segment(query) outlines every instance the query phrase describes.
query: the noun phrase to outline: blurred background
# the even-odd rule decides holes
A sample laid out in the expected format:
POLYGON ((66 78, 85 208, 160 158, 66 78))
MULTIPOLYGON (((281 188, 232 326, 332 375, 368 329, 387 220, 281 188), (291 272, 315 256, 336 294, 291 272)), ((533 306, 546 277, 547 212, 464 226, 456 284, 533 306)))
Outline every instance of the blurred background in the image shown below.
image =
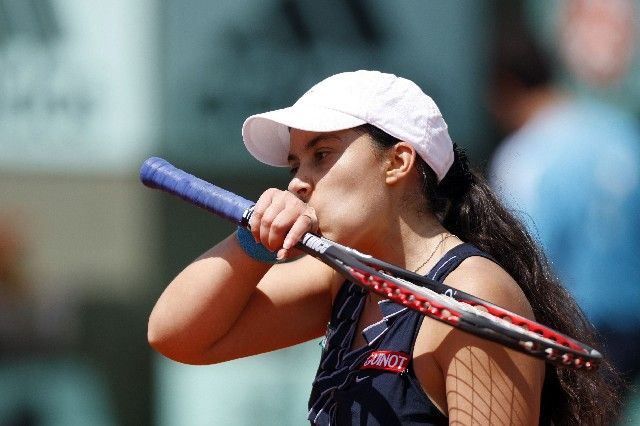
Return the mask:
MULTIPOLYGON (((0 425, 306 425, 306 403, 320 353, 319 341, 218 366, 192 367, 171 362, 150 351, 146 339, 147 315, 166 284, 191 260, 233 230, 228 224, 169 196, 145 189, 137 180, 138 167, 150 155, 161 156, 184 169, 252 199, 269 186, 286 186, 288 172, 259 164, 244 150, 239 129, 247 115, 289 105, 313 84, 336 72, 372 68, 413 79, 438 102, 455 141, 467 149, 475 167, 486 172, 497 189, 532 225, 557 269, 601 332, 617 363, 631 381, 637 380, 640 320, 640 268, 637 256, 640 139, 636 128, 640 113, 640 63, 637 53, 640 0, 393 0, 0 0, 0 425), (563 179, 588 194, 601 193, 588 210, 592 217, 584 221, 557 204, 575 194, 558 191, 552 199, 532 195, 542 171, 536 168, 557 153, 563 179), (518 133, 549 100, 575 100, 581 105, 566 115, 554 114, 559 124, 576 122, 581 133, 561 126, 542 134, 543 148, 534 153, 532 131, 522 140, 518 133), (556 252, 569 253, 569 239, 587 234, 600 249, 616 233, 628 239, 597 255, 607 264, 590 273, 591 260, 554 258, 556 252), (590 164, 587 157, 602 147, 609 147, 595 157, 593 184, 566 172, 573 163, 590 164), (579 230, 560 229, 557 218, 566 216, 582 225, 579 230), (553 144, 551 138, 563 131, 579 140, 553 144), (533 162, 511 167, 509 161, 525 157, 533 162), (581 143, 597 134, 593 145, 581 143), (554 208, 541 206, 546 199, 554 208)), ((640 404, 634 392, 625 393, 625 424, 640 424, 640 404)))

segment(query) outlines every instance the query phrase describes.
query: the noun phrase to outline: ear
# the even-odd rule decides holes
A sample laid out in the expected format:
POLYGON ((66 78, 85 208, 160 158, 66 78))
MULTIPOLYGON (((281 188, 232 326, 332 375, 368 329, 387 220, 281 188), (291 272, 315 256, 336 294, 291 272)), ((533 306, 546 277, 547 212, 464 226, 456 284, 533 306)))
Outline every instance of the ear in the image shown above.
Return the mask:
POLYGON ((405 178, 413 168, 417 154, 414 148, 409 143, 401 141, 397 143, 387 151, 388 159, 388 164, 385 173, 385 182, 392 185, 397 183, 405 178))

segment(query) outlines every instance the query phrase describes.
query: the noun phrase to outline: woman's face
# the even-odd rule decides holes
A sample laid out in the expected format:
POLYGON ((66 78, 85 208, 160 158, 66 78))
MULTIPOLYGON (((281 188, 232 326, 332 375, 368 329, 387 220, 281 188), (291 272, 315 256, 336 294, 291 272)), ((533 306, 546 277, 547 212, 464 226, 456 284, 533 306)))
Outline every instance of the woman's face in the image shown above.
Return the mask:
POLYGON ((386 157, 378 151, 369 135, 357 132, 352 129, 328 133, 310 132, 292 129, 290 133, 291 141, 289 160, 292 176, 288 189, 316 210, 319 222, 319 231, 326 237, 356 247, 366 244, 367 233, 375 230, 377 226, 382 226, 383 215, 388 195, 385 182, 386 157))

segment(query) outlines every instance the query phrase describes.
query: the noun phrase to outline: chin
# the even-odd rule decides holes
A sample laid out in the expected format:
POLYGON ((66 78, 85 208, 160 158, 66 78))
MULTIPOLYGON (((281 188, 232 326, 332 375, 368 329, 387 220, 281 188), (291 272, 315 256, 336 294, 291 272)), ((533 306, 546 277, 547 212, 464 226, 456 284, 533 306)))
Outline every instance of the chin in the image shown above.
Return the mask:
POLYGON ((345 233, 340 233, 335 231, 335 229, 330 229, 320 226, 318 232, 319 235, 326 238, 338 243, 346 245, 347 243, 344 238, 345 237, 345 233))
POLYGON ((318 233, 322 236, 336 242, 353 248, 357 248, 363 237, 363 230, 368 229, 363 221, 364 220, 354 220, 356 217, 343 217, 341 214, 336 217, 326 218, 320 221, 318 233))

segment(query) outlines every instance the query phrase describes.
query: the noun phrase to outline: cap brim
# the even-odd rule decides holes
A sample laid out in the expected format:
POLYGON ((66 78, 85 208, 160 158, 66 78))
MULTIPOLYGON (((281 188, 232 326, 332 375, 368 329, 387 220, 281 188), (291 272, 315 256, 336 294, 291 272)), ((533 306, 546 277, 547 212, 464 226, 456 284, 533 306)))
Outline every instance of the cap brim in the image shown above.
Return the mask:
POLYGON ((287 159, 290 147, 289 128, 317 132, 329 132, 352 128, 366 123, 366 121, 342 112, 317 106, 296 104, 290 107, 251 116, 245 120, 242 130, 242 134, 245 145, 249 152, 257 159, 266 164, 274 166, 288 166, 287 159))

